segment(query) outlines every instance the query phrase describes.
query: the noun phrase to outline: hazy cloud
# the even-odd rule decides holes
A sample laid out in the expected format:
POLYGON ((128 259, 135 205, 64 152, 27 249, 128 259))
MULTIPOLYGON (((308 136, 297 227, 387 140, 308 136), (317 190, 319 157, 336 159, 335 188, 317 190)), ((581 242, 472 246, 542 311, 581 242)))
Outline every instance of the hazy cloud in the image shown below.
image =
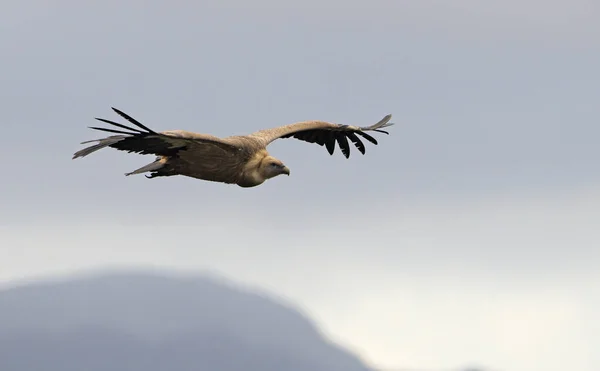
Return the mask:
POLYGON ((600 220, 597 190, 582 190, 573 194, 548 193, 536 199, 508 196, 479 200, 446 202, 434 199, 428 204, 399 200, 387 204, 388 213, 379 206, 363 206, 361 214, 352 216, 350 208, 305 220, 290 215, 285 222, 273 217, 247 221, 238 216, 209 219, 197 218, 197 225, 153 227, 119 226, 110 224, 5 229, 2 234, 3 258, 0 271, 3 281, 44 274, 57 274, 110 266, 149 266, 187 270, 208 269, 288 296, 310 312, 329 335, 377 364, 390 366, 453 367, 471 361, 511 370, 530 370, 536 366, 549 370, 560 370, 570 364, 586 370, 597 360, 591 346, 597 339, 597 329, 590 327, 600 303, 596 263, 600 257, 596 248, 600 241, 594 227, 600 220))

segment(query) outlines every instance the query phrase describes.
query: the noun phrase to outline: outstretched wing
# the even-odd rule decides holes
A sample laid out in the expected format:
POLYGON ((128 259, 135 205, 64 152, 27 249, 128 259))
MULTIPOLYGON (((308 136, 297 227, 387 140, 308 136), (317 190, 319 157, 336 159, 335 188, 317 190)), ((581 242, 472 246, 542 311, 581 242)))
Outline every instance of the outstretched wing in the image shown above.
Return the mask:
POLYGON ((108 128, 94 127, 89 128, 101 131, 118 134, 104 138, 82 142, 81 144, 96 142, 96 144, 83 149, 77 152, 73 155, 73 159, 86 156, 96 151, 105 147, 109 147, 124 151, 142 154, 153 154, 159 156, 173 156, 178 154, 182 151, 190 152, 195 151, 205 153, 211 149, 223 152, 235 153, 239 152, 239 148, 232 143, 229 143, 219 138, 208 135, 189 132, 180 130, 160 132, 155 132, 123 112, 115 108, 111 108, 118 114, 137 127, 131 127, 108 120, 100 118, 95 119, 129 131, 108 128))
POLYGON ((337 124, 321 121, 310 121, 300 122, 275 128, 263 130, 250 134, 262 141, 265 146, 277 139, 282 138, 294 138, 311 143, 315 143, 326 147, 331 156, 334 152, 336 143, 337 142, 344 156, 349 159, 350 152, 349 139, 362 154, 365 154, 365 146, 360 137, 361 137, 377 146, 378 141, 366 132, 373 131, 386 134, 390 134, 388 132, 380 129, 394 125, 388 121, 392 118, 390 113, 374 125, 363 127, 337 124))

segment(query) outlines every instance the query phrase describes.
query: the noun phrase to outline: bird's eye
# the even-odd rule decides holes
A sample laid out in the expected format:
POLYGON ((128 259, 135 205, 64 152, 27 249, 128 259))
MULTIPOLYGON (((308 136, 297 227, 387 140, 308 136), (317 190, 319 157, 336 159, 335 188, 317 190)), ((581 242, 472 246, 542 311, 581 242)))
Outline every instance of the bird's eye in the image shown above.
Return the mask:
POLYGON ((273 167, 277 167, 280 166, 276 163, 271 163, 271 166, 273 167))

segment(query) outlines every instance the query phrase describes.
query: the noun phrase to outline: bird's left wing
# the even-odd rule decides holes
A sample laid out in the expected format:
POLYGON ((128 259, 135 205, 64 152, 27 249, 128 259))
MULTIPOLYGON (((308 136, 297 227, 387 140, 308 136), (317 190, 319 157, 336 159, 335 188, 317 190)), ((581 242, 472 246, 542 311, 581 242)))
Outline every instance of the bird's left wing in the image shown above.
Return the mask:
POLYGON ((348 158, 350 154, 349 138, 352 142, 361 153, 365 155, 365 147, 359 136, 376 145, 378 144, 377 140, 366 132, 371 131, 387 134, 389 133, 381 129, 394 125, 389 121, 393 115, 389 114, 374 125, 362 127, 338 124, 322 121, 306 121, 259 131, 251 134, 250 136, 259 139, 265 146, 277 139, 282 138, 294 138, 311 143, 315 143, 326 147, 330 154, 334 153, 336 141, 337 142, 344 156, 348 158))
POLYGON ((93 152, 105 147, 109 147, 124 151, 142 154, 153 154, 159 156, 173 156, 182 151, 191 149, 198 150, 202 146, 206 151, 210 148, 220 149, 220 152, 235 153, 239 152, 239 147, 229 140, 229 142, 210 135, 189 132, 181 130, 158 132, 153 131, 125 113, 115 108, 112 109, 136 127, 131 127, 108 120, 99 118, 96 119, 127 131, 107 128, 95 127, 90 128, 97 130, 118 134, 104 138, 82 142, 81 144, 96 142, 96 144, 85 148, 77 152, 73 155, 73 159, 86 156, 93 152))

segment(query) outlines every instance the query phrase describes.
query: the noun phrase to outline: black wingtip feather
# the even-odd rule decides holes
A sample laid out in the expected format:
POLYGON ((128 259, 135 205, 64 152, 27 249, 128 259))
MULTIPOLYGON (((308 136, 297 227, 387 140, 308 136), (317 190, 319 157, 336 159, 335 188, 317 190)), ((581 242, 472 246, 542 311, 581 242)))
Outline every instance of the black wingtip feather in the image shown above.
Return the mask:
POLYGON ((351 132, 348 132, 347 135, 351 140, 357 149, 364 155, 366 150, 365 146, 364 145, 361 140, 357 137, 355 133, 351 132))
POLYGON ((377 140, 375 138, 368 134, 362 131, 356 131, 356 135, 357 134, 363 137, 373 144, 376 145, 378 144, 377 140))
POLYGON ((87 127, 91 129, 92 129, 106 132, 119 134, 132 135, 132 133, 118 130, 106 128, 96 127, 87 127))
POLYGON ((132 117, 123 112, 116 108, 112 107, 111 108, 111 109, 131 123, 153 134, 157 134, 157 133, 147 127, 132 117))
POLYGON ((325 145, 330 155, 333 155, 335 151, 335 139, 332 134, 333 133, 328 133, 328 137, 325 140, 325 145))
POLYGON ((346 158, 349 158, 350 152, 350 148, 347 139, 346 135, 342 134, 337 136, 336 137, 337 141, 343 154, 346 158))
POLYGON ((95 118, 96 120, 113 125, 118 127, 138 133, 147 134, 148 132, 143 131, 139 129, 134 128, 109 120, 101 118, 95 118))

